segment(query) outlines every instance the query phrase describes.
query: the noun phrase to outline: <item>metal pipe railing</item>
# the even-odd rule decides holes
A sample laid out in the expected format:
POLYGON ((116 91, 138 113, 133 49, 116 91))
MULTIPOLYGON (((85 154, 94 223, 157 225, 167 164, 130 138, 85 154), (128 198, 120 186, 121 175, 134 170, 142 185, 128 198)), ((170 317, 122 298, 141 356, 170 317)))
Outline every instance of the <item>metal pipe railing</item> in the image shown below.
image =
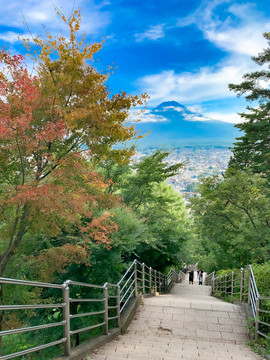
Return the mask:
POLYGON ((267 339, 270 339, 270 332, 266 329, 270 327, 270 311, 262 308, 263 301, 269 302, 270 297, 260 296, 257 286, 256 281, 253 270, 251 264, 246 268, 241 268, 238 272, 233 272, 224 276, 215 277, 215 273, 212 273, 206 276, 205 281, 206 286, 211 284, 211 291, 213 295, 217 294, 225 297, 229 295, 234 297, 239 296, 240 301, 243 302, 246 295, 247 297, 247 301, 251 308, 254 319, 255 327, 255 340, 259 335, 267 339), (264 316, 266 318, 263 320, 260 318, 264 316), (248 277, 245 275, 248 274, 248 277))
POLYGON ((62 344, 64 348, 64 355, 69 356, 71 352, 71 336, 97 328, 104 328, 104 333, 108 334, 110 321, 116 320, 118 328, 120 325, 121 315, 129 302, 132 296, 137 297, 140 290, 142 294, 153 293, 170 290, 173 284, 182 280, 184 274, 181 271, 177 274, 174 270, 170 270, 167 275, 161 273, 144 264, 134 260, 120 280, 117 284, 105 283, 103 286, 81 282, 69 280, 61 284, 53 284, 41 282, 12 279, 4 278, 0 278, 0 285, 3 284, 58 289, 62 291, 62 302, 57 304, 33 304, 11 305, 6 304, 0 305, 0 311, 51 309, 62 309, 63 320, 58 322, 26 327, 17 329, 10 329, 1 331, 0 336, 11 336, 21 333, 47 329, 57 327, 63 327, 63 338, 24 350, 0 356, 0 360, 4 360, 22 356, 51 347, 62 344), (73 319, 85 318, 86 317, 93 319, 89 326, 76 328, 72 322, 73 319), (71 303, 77 310, 77 305, 84 304, 84 312, 71 314, 71 303), (81 293, 75 289, 80 288, 84 296, 78 297, 76 296, 81 293), (93 318, 96 316, 99 317, 99 321, 93 318))

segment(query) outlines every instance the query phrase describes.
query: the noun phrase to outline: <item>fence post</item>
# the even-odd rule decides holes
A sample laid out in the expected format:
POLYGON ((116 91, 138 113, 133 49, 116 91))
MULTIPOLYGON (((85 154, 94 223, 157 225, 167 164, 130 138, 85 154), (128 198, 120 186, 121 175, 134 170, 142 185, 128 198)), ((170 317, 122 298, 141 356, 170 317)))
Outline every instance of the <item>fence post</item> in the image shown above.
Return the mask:
POLYGON ((161 283, 160 276, 160 272, 158 272, 158 282, 159 294, 161 291, 161 283))
POLYGON ((232 272, 231 285, 231 294, 233 297, 234 291, 234 272, 232 272))
POLYGON ((137 262, 135 259, 134 266, 134 283, 135 287, 134 296, 137 297, 138 295, 138 288, 137 273, 137 262))
POLYGON ((225 298, 227 294, 227 273, 225 276, 225 298))
POLYGON ((150 293, 152 293, 152 267, 150 267, 149 270, 149 279, 150 289, 150 293))
POLYGON ((244 273, 243 272, 243 268, 241 268, 240 273, 240 302, 242 302, 243 298, 243 277, 244 273))
POLYGON ((146 264, 142 263, 142 293, 145 294, 145 265, 146 264))
POLYGON ((248 304, 252 303, 251 302, 251 294, 250 296, 251 288, 251 271, 250 266, 249 264, 248 273, 248 304))
POLYGON ((256 309, 255 324, 255 340, 256 340, 258 336, 259 326, 259 298, 260 297, 256 298, 256 309))
POLYGON ((222 296, 223 290, 223 277, 221 274, 220 281, 220 292, 222 296))
POLYGON ((69 281, 66 281, 63 285, 63 291, 62 289, 64 306, 63 311, 63 318, 65 322, 64 325, 64 336, 66 340, 64 344, 64 355, 69 357, 70 353, 71 346, 70 335, 70 300, 69 281))
POLYGON ((211 284, 211 293, 214 294, 215 292, 215 274, 213 273, 211 284))
POLYGON ((155 284, 155 293, 157 293, 157 273, 156 275, 157 271, 155 269, 155 276, 154 274, 155 284))
POLYGON ((103 287, 104 289, 104 314, 105 330, 104 332, 107 336, 108 332, 108 287, 106 282, 103 287))
POLYGON ((120 327, 120 319, 121 321, 120 317, 121 313, 120 312, 120 285, 118 285, 117 290, 117 314, 118 318, 117 319, 119 329, 120 327))

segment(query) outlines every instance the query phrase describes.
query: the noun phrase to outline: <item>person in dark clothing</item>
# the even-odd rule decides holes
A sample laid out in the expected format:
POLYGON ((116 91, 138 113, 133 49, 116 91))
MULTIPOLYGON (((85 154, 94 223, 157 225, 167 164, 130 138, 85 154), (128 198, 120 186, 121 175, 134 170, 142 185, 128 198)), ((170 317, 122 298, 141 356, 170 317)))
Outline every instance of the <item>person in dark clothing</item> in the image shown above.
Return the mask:
POLYGON ((202 285, 203 283, 203 273, 202 269, 199 273, 199 285, 202 285))
POLYGON ((189 284, 193 284, 194 278, 194 272, 192 269, 189 273, 189 284))

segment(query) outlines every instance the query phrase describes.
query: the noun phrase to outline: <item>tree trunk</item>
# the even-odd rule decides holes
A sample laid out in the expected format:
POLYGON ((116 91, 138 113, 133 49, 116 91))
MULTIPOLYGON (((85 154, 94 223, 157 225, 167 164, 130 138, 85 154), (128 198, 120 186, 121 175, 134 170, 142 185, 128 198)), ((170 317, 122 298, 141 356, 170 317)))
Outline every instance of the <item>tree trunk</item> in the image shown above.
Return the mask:
POLYGON ((3 277, 8 263, 19 247, 24 236, 27 231, 27 222, 28 210, 28 206, 29 205, 25 204, 22 210, 22 213, 19 219, 19 221, 15 220, 14 225, 15 228, 13 230, 14 235, 12 235, 7 249, 4 253, 0 258, 0 277, 3 277))

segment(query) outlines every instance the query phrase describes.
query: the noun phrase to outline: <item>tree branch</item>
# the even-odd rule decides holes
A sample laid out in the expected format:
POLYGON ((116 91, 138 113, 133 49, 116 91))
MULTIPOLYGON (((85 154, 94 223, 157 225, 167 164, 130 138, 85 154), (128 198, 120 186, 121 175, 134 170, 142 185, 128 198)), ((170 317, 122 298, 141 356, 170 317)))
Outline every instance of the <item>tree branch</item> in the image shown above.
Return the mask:
POLYGON ((257 228, 252 218, 247 209, 242 206, 239 205, 234 202, 230 199, 228 199, 229 202, 236 207, 243 210, 247 215, 254 229, 257 230, 257 228))

